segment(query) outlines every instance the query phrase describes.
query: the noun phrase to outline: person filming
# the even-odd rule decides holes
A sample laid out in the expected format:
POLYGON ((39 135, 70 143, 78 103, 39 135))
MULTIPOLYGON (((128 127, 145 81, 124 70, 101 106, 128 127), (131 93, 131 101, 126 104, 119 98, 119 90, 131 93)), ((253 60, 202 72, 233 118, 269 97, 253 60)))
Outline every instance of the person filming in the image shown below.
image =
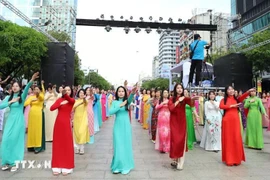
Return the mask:
POLYGON ((191 45, 190 43, 190 54, 191 64, 189 78, 189 85, 190 87, 193 81, 194 70, 196 69, 196 75, 195 82, 195 86, 199 86, 200 78, 201 80, 202 63, 204 60, 204 49, 209 49, 211 45, 211 41, 210 44, 203 40, 201 40, 201 36, 199 34, 195 34, 194 37, 194 41, 191 45))

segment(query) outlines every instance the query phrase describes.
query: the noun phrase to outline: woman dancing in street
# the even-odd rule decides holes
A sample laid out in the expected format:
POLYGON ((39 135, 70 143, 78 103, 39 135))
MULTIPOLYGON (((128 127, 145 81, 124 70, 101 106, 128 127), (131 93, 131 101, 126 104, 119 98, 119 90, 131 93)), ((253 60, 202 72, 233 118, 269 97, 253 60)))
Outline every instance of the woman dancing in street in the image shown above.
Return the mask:
POLYGON ((55 122, 53 134, 52 153, 52 170, 54 175, 58 175, 62 172, 63 175, 68 175, 66 174, 72 173, 74 166, 74 144, 72 135, 71 122, 71 112, 73 108, 75 101, 72 97, 73 95, 73 91, 71 87, 70 86, 66 86, 62 92, 62 97, 57 100, 51 107, 50 110, 53 111, 57 109, 58 109, 58 114, 55 122))
POLYGON ((128 174, 134 167, 134 162, 132 146, 132 133, 130 120, 129 115, 129 106, 133 99, 135 92, 137 88, 137 83, 128 98, 126 88, 122 87, 124 86, 119 86, 116 91, 115 100, 114 100, 110 109, 109 112, 110 116, 115 114, 115 119, 113 131, 113 151, 114 153, 111 165, 111 169, 114 174, 118 174, 119 173, 124 174, 128 174))
POLYGON ((21 85, 17 82, 13 82, 12 87, 12 91, 10 95, 6 97, 0 105, 0 109, 4 109, 8 107, 10 108, 10 112, 7 119, 4 129, 2 140, 2 171, 8 170, 11 166, 11 172, 17 171, 17 167, 15 165, 15 161, 22 161, 24 157, 25 134, 25 123, 23 111, 24 105, 28 92, 28 91, 32 84, 34 80, 38 78, 39 73, 37 71, 32 77, 32 78, 25 88, 22 93, 21 85))

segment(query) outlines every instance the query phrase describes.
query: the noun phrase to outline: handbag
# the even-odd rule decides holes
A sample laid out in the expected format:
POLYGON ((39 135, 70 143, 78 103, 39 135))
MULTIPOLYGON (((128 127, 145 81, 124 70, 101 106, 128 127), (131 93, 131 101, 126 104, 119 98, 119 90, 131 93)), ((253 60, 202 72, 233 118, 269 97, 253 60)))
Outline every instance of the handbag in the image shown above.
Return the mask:
POLYGON ((190 59, 192 60, 193 55, 196 48, 198 44, 199 40, 198 40, 194 48, 190 53, 190 59))

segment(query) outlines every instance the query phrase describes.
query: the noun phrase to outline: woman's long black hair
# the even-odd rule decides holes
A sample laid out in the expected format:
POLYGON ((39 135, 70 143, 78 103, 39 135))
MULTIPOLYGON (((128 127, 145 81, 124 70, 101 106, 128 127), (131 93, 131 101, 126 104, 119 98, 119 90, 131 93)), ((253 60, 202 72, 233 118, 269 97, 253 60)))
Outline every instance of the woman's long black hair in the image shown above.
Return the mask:
MULTIPOLYGON (((215 95, 215 92, 213 91, 209 91, 208 94, 208 101, 212 100, 210 99, 210 95, 213 94, 215 95)), ((214 100, 215 102, 215 99, 214 100)))
MULTIPOLYGON (((159 101, 159 105, 160 104, 162 103, 164 99, 163 95, 164 91, 167 91, 169 96, 169 91, 165 89, 165 90, 162 91, 161 94, 159 101)), ((169 97, 168 96, 168 98, 169 98, 169 97)))
MULTIPOLYGON (((20 88, 21 88, 18 94, 18 97, 20 97, 19 101, 18 99, 19 104, 22 103, 22 97, 21 99, 22 91, 22 86, 19 82, 13 82, 11 87, 16 83, 17 83, 20 88)), ((11 101, 13 99, 14 93, 15 92, 11 91, 11 94, 8 100, 9 101, 11 101)))
MULTIPOLYGON (((77 98, 80 98, 79 95, 81 91, 85 94, 83 95, 86 95, 86 91, 84 89, 80 89, 77 93, 77 98)), ((85 106, 86 104, 86 99, 84 97, 83 102, 85 106)))
MULTIPOLYGON (((119 100, 118 91, 120 88, 124 88, 123 89, 125 93, 124 97, 123 98, 123 102, 126 100, 128 100, 126 88, 122 86, 119 86, 116 91, 115 95, 115 99, 118 100, 119 100)), ((128 112, 128 103, 126 103, 125 108, 128 112)))
POLYGON ((184 96, 184 88, 182 84, 177 83, 174 87, 173 93, 174 91, 173 98, 173 103, 175 103, 177 98, 177 86, 180 85, 181 86, 183 90, 180 96, 180 97, 184 96))
MULTIPOLYGON (((234 89, 232 86, 227 86, 225 89, 224 101, 224 105, 226 105, 228 97, 228 93, 227 92, 230 87, 234 89)), ((238 104, 239 102, 239 101, 234 94, 233 97, 236 101, 238 104)), ((226 110, 224 110, 224 112, 223 116, 225 116, 226 110)), ((239 108, 238 109, 239 111, 239 108)))
MULTIPOLYGON (((67 87, 69 87, 71 90, 70 98, 73 98, 73 92, 74 94, 73 89, 71 86, 68 85, 62 88, 65 89, 67 87)), ((63 98, 64 98, 63 94, 62 97, 63 98)))

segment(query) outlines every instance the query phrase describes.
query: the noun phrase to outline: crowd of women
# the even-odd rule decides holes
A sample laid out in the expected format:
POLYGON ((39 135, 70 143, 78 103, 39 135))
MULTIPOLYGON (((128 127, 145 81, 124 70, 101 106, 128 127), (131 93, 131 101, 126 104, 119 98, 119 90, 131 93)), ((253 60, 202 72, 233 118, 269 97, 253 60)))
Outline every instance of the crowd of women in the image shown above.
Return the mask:
POLYGON ((40 87, 34 81, 38 76, 37 72, 28 84, 24 87, 19 83, 14 80, 11 84, 6 86, 7 97, 0 103, 0 125, 3 132, 1 148, 2 170, 6 170, 10 169, 12 172, 17 171, 16 162, 23 160, 25 143, 29 152, 33 152, 37 154, 45 150, 45 142, 52 142, 53 151, 52 156, 52 161, 53 173, 56 175, 61 173, 66 174, 71 173, 74 167, 74 153, 84 155, 84 145, 88 143, 93 145, 95 133, 99 132, 103 122, 107 120, 109 116, 109 109, 114 97, 112 90, 107 92, 103 90, 100 92, 98 88, 88 87, 85 89, 68 86, 60 86, 57 91, 55 85, 48 84, 45 89, 43 80, 40 87), (24 144, 25 133, 27 133, 27 140, 24 144))
POLYGON ((263 126, 270 128, 269 121, 270 98, 269 93, 262 93, 262 99, 258 97, 255 89, 251 89, 243 94, 242 91, 237 91, 231 86, 227 87, 224 92, 220 91, 218 92, 210 91, 207 93, 201 93, 199 97, 197 92, 191 94, 180 85, 176 85, 173 92, 151 89, 153 90, 143 90, 135 95, 135 100, 136 108, 134 109, 135 117, 142 126, 142 128, 148 130, 150 138, 155 145, 155 149, 162 153, 169 153, 173 161, 171 165, 182 171, 186 151, 194 149, 194 145, 197 141, 195 131, 198 130, 198 125, 204 125, 203 133, 201 138, 200 147, 208 151, 218 152, 222 150, 222 161, 229 166, 241 164, 241 161, 245 161, 243 145, 243 137, 245 134, 245 139, 244 144, 249 148, 261 150, 264 146, 263 135, 263 126), (176 99, 181 99, 180 104, 176 99))
POLYGON ((246 129, 245 145, 250 148, 257 149, 263 149, 263 144, 262 114, 266 125, 269 125, 269 119, 267 114, 269 109, 270 97, 263 93, 263 99, 257 98, 255 89, 251 89, 245 93, 235 91, 233 87, 228 86, 224 93, 220 92, 216 97, 216 92, 211 91, 205 96, 196 93, 190 94, 181 84, 176 84, 172 92, 165 90, 143 90, 139 93, 137 83, 129 92, 127 88, 127 82, 122 86, 118 87, 115 93, 110 91, 99 93, 99 89, 89 87, 85 89, 75 88, 70 86, 60 87, 57 93, 56 87, 49 84, 45 91, 43 81, 40 87, 32 84, 39 74, 35 73, 30 81, 23 89, 19 82, 13 82, 8 90, 9 94, 0 104, 0 109, 4 110, 4 121, 1 151, 2 159, 2 170, 16 171, 15 162, 23 160, 25 143, 25 130, 27 134, 27 147, 30 152, 38 153, 45 150, 45 141, 52 141, 52 170, 54 175, 66 175, 74 171, 74 154, 84 154, 84 144, 89 143, 94 143, 94 137, 109 116, 114 116, 113 140, 113 156, 111 167, 113 173, 128 174, 134 167, 134 162, 132 146, 131 108, 133 104, 136 120, 141 124, 143 129, 148 130, 150 138, 155 145, 155 149, 162 153, 168 153, 172 161, 171 166, 179 170, 183 170, 186 152, 194 148, 196 140, 195 132, 197 128, 196 124, 204 124, 204 129, 200 145, 204 150, 217 152, 222 150, 222 162, 229 166, 239 165, 246 160, 242 141, 243 129, 246 129))

